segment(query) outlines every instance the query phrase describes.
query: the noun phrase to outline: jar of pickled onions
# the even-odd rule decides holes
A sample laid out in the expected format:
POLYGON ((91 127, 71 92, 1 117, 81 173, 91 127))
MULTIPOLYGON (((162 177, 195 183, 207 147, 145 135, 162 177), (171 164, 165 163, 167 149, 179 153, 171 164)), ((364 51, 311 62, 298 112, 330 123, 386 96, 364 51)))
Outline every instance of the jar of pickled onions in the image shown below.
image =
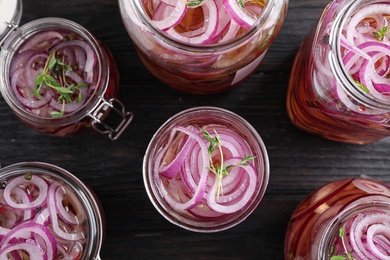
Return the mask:
POLYGON ((285 239, 285 260, 298 259, 316 259, 320 260, 339 259, 358 260, 362 259, 381 260, 390 258, 390 187, 386 184, 375 180, 364 178, 353 178, 339 180, 325 185, 313 192, 296 208, 291 217, 288 226, 285 239))
POLYGON ((81 260, 98 260, 104 236, 104 217, 99 201, 90 189, 71 173, 57 166, 40 162, 21 162, 0 169, 0 259, 58 259, 81 260))
POLYGON ((165 84, 180 91, 197 94, 207 94, 223 91, 242 82, 253 72, 263 59, 269 47, 274 40, 280 29, 286 16, 288 0, 253 0, 249 1, 235 0, 163 0, 159 1, 145 0, 119 0, 122 19, 142 62, 150 72, 165 84))
POLYGON ((389 125, 390 111, 390 32, 389 28, 390 2, 375 0, 350 1, 346 0, 336 0, 330 2, 324 10, 316 28, 303 43, 296 57, 291 74, 287 96, 287 111, 293 123, 298 127, 311 133, 336 141, 357 144, 371 143, 382 139, 390 135, 389 125))
POLYGON ((170 222, 187 230, 205 233, 222 231, 232 227, 244 221, 258 206, 266 190, 269 178, 269 164, 267 152, 264 143, 257 132, 246 120, 234 113, 227 110, 215 107, 195 107, 183 111, 171 117, 155 133, 147 148, 143 163, 143 175, 146 191, 151 201, 159 213, 170 222))
POLYGON ((76 23, 62 18, 44 18, 29 22, 20 27, 13 23, 8 24, 9 30, 6 36, 1 40, 0 63, 0 90, 3 97, 15 114, 30 127, 40 132, 56 136, 71 136, 87 128, 92 127, 97 131, 108 135, 110 139, 115 140, 120 136, 132 120, 132 113, 127 111, 124 106, 117 98, 119 86, 119 74, 114 60, 108 48, 83 27, 76 23))

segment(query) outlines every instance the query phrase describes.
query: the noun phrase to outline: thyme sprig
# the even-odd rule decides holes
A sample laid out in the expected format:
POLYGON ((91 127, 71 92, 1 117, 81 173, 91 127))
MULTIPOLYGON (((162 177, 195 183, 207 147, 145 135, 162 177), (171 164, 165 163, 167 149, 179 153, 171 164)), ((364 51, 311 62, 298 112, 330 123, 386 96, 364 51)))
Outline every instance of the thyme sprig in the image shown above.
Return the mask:
POLYGON ((257 157, 256 156, 250 155, 243 158, 241 160, 238 164, 230 165, 225 166, 224 157, 220 137, 214 128, 214 137, 204 128, 200 129, 203 133, 203 138, 209 143, 208 150, 210 166, 206 168, 216 175, 218 183, 216 193, 217 199, 218 201, 219 196, 223 194, 222 179, 229 174, 230 169, 237 166, 245 166, 249 165, 250 161, 257 157), (220 150, 219 151, 219 162, 214 161, 213 154, 216 149, 220 150))
POLYGON ((240 7, 243 8, 245 7, 245 3, 248 2, 253 3, 251 4, 258 5, 259 7, 263 7, 265 6, 264 1, 260 0, 237 0, 240 7))
POLYGON ((85 83, 74 84, 72 83, 68 83, 66 77, 66 71, 74 71, 70 65, 66 64, 63 56, 62 60, 56 57, 56 50, 53 50, 50 54, 47 59, 42 73, 39 74, 35 79, 35 84, 37 88, 32 90, 33 95, 41 99, 42 99, 40 92, 42 88, 46 86, 52 88, 59 94, 57 102, 62 102, 62 107, 61 111, 52 111, 51 114, 53 118, 61 117, 64 113, 65 105, 74 102, 72 98, 75 94, 77 92, 76 102, 80 102, 82 99, 82 93, 79 89, 88 85, 85 83))
POLYGON ((388 26, 384 26, 383 28, 379 29, 379 31, 377 32, 373 32, 373 34, 375 37, 376 38, 380 41, 383 41, 383 39, 386 34, 388 30, 388 26))
MULTIPOLYGON (((358 260, 352 256, 352 250, 350 253, 346 247, 345 240, 345 226, 342 226, 339 230, 338 235, 341 239, 344 250, 344 254, 343 255, 339 255, 331 256, 331 257, 330 260, 358 260)), ((332 247, 332 250, 331 255, 334 253, 334 247, 332 247)))
POLYGON ((363 90, 364 92, 369 93, 370 92, 368 88, 361 83, 360 81, 356 80, 354 80, 356 84, 357 84, 359 88, 363 90))
POLYGON ((188 0, 183 0, 184 3, 189 7, 196 7, 200 6, 203 2, 205 0, 192 0, 186 1, 188 0))

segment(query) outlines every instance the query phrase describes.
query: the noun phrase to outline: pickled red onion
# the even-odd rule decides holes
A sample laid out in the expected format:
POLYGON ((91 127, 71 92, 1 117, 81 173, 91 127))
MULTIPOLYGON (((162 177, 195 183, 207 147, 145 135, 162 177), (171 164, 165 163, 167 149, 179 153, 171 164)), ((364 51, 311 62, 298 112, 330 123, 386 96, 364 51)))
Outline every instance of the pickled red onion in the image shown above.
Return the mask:
POLYGON ((156 27, 164 31, 169 29, 177 25, 181 20, 185 14, 185 12, 187 8, 187 6, 183 0, 177 0, 175 6, 172 6, 162 1, 161 1, 159 5, 157 6, 155 15, 153 17, 153 21, 156 27))
POLYGON ((38 116, 52 118, 52 111, 61 111, 65 114, 72 113, 83 106, 92 93, 88 91, 92 89, 98 79, 96 76, 96 66, 97 60, 95 52, 91 46, 81 38, 67 37, 67 32, 59 31, 44 31, 37 34, 26 40, 12 60, 10 67, 10 81, 12 89, 16 97, 25 108, 38 116), (45 72, 54 78, 60 86, 68 87, 78 85, 78 91, 72 88, 73 94, 66 98, 66 102, 62 103, 61 95, 58 90, 45 85, 44 83, 39 89, 36 83, 37 77, 43 73, 49 57, 55 50, 57 60, 59 57, 62 63, 68 65, 65 69, 55 73, 52 71, 45 72), (39 90, 39 94, 35 93, 39 90))
POLYGON ((0 190, 0 205, 5 214, 5 220, 0 221, 0 259, 8 259, 8 256, 18 255, 17 252, 22 251, 26 252, 32 259, 56 259, 62 255, 67 259, 80 259, 82 254, 86 236, 85 223, 86 219, 84 211, 79 200, 73 193, 68 186, 63 185, 56 181, 37 175, 33 175, 28 179, 26 176, 22 176, 16 177, 7 182, 4 190, 0 190), (6 225, 10 228, 3 227, 10 217, 14 219, 6 225))
MULTIPOLYGON (((390 11, 390 5, 386 4, 368 4, 355 13, 345 25, 340 38, 341 54, 345 70, 350 74, 359 87, 361 92, 371 96, 379 101, 390 102, 390 80, 388 77, 390 74, 390 47, 389 30, 385 30, 383 35, 379 35, 381 30, 388 28, 390 11)), ((336 95, 342 102, 344 106, 354 112, 369 115, 383 113, 353 102, 349 96, 339 84, 335 81, 335 91, 336 95)))
MULTIPOLYGON (((240 6, 237 0, 204 0, 198 5, 194 6, 183 0, 177 0, 173 5, 172 1, 164 1, 154 1, 153 8, 154 8, 151 20, 158 29, 165 32, 176 40, 186 43, 193 44, 202 44, 215 43, 221 40, 229 25, 234 26, 230 31, 230 36, 225 38, 224 41, 236 37, 239 32, 239 28, 249 29, 256 21, 263 9, 263 7, 246 1, 245 6, 240 6), (201 8, 204 17, 200 27, 195 29, 190 29, 185 32, 181 32, 176 28, 181 22, 186 23, 185 19, 189 20, 192 14, 188 14, 187 11, 193 8, 201 8), (234 20, 234 24, 230 23, 234 20)), ((135 23, 140 24, 140 21, 135 17, 131 17, 135 23)))
POLYGON ((388 213, 382 212, 371 212, 369 213, 362 213, 357 216, 352 222, 350 229, 350 243, 354 253, 358 255, 362 259, 371 259, 375 260, 390 259, 390 218, 388 213))
MULTIPOLYGON (((208 148, 208 142, 203 137, 202 131, 194 126, 189 126, 185 127, 179 126, 174 127, 171 131, 169 139, 165 147, 159 151, 153 171, 160 190, 168 204, 174 209, 178 211, 186 211, 197 217, 210 218, 233 213, 239 211, 248 204, 250 200, 255 194, 258 182, 258 177, 253 165, 242 165, 235 167, 244 158, 250 155, 250 149, 244 139, 233 131, 219 125, 209 125, 204 128, 218 132, 225 162, 223 166, 234 165, 230 170, 230 174, 222 178, 223 194, 216 194, 216 188, 217 178, 215 174, 209 171, 210 165, 210 156, 208 148), (167 168, 175 170, 167 174, 167 168), (171 158, 166 162, 166 158, 171 158)), ((211 155, 217 159, 220 155, 217 151, 211 155)))
POLYGON ((239 1, 235 0, 222 0, 225 8, 227 12, 233 20, 239 24, 243 27, 248 29, 249 28, 255 23, 256 19, 257 18, 245 8, 244 8, 239 5, 239 1))

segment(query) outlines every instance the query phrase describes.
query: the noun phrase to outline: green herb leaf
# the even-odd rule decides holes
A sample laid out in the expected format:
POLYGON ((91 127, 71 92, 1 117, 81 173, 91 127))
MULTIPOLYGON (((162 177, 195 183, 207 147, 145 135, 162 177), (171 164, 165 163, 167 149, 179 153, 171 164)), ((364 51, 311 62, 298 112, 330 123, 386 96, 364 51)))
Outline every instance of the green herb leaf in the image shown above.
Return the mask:
POLYGON ((54 70, 55 66, 57 62, 57 58, 56 60, 54 52, 51 53, 53 54, 49 56, 48 69, 50 70, 54 70))
POLYGON ((224 159, 221 142, 220 137, 214 128, 214 138, 206 129, 202 128, 201 130, 203 133, 203 137, 209 144, 208 150, 209 156, 210 167, 207 167, 207 169, 216 175, 218 181, 216 195, 218 200, 219 195, 223 194, 222 180, 225 176, 229 175, 229 170, 234 167, 239 166, 245 166, 249 165, 250 161, 257 157, 251 155, 244 157, 238 164, 225 166, 224 159), (217 148, 220 155, 220 160, 219 164, 215 163, 213 159, 212 155, 217 148))
MULTIPOLYGON (((343 226, 339 229, 338 234, 338 235, 341 239, 344 250, 344 254, 343 255, 339 255, 331 256, 330 260, 358 260, 352 256, 352 252, 348 252, 345 242, 345 226, 343 226)), ((331 255, 333 255, 335 250, 333 246, 331 249, 331 255)))
POLYGON ((187 6, 192 7, 196 7, 201 5, 204 0, 188 1, 183 0, 187 6))
POLYGON ((44 80, 45 76, 45 74, 39 74, 35 79, 35 85, 38 86, 42 84, 44 80))
POLYGON ((373 34, 379 41, 383 41, 383 39, 386 34, 388 30, 388 26, 386 26, 384 27, 378 30, 380 31, 377 32, 373 32, 373 34))
POLYGON ((54 118, 58 118, 64 115, 64 111, 62 110, 60 111, 53 111, 51 112, 51 116, 54 118))
POLYGON ((80 90, 81 87, 89 86, 84 82, 76 85, 74 84, 68 84, 66 78, 65 73, 68 71, 73 71, 72 67, 64 62, 64 58, 60 59, 56 59, 56 50, 53 50, 50 54, 46 61, 44 69, 42 73, 38 75, 35 79, 35 83, 38 88, 32 90, 32 94, 37 97, 41 99, 40 90, 44 87, 49 87, 53 89, 58 92, 59 96, 58 97, 57 102, 62 102, 62 111, 55 111, 51 112, 52 117, 56 118, 60 117, 64 115, 65 105, 67 103, 77 102, 81 102, 82 98, 82 94, 80 90), (76 97, 75 95, 76 91, 78 91, 76 97), (76 99, 74 101, 72 97, 76 99))
POLYGON ((366 87, 360 82, 356 80, 355 79, 355 83, 360 87, 358 88, 361 88, 364 92, 369 93, 369 89, 366 87))

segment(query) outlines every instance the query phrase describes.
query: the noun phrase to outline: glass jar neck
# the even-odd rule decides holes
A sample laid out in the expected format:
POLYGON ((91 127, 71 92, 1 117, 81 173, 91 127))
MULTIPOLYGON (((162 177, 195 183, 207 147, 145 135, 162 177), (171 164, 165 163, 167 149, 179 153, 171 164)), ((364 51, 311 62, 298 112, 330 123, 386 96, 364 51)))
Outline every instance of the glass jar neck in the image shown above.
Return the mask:
POLYGON ((232 48, 236 48, 245 44, 257 34, 259 30, 266 28, 271 28, 277 25, 279 19, 284 19, 284 15, 280 17, 280 13, 284 12, 283 9, 287 7, 288 0, 266 0, 264 9, 251 28, 240 36, 229 41, 212 44, 196 44, 184 43, 171 37, 163 32, 155 26, 150 18, 146 13, 143 5, 143 1, 138 0, 132 1, 128 1, 122 0, 121 7, 124 9, 131 9, 134 13, 123 13, 130 19, 146 31, 151 32, 154 36, 158 37, 161 42, 168 45, 176 50, 184 52, 195 53, 199 53, 199 55, 221 53, 231 50, 232 48))
POLYGON ((70 124, 78 121, 87 116, 89 112, 97 107, 102 99, 108 85, 109 69, 108 63, 104 57, 104 53, 95 37, 84 28, 76 23, 62 18, 44 18, 35 20, 15 29, 5 41, 4 46, 0 53, 1 60, 0 61, 0 89, 4 98, 16 114, 31 123, 55 127, 70 124), (98 78, 94 92, 86 101, 81 108, 72 113, 55 118, 42 117, 31 113, 25 109, 16 97, 12 89, 10 74, 11 62, 21 45, 27 41, 32 36, 40 32, 51 30, 62 30, 77 34, 91 47, 96 59, 97 77, 98 78))
MULTIPOLYGON (((338 84, 341 86, 350 98, 368 108, 389 111, 390 109, 390 102, 386 100, 380 100, 369 93, 357 83, 347 71, 344 65, 342 53, 343 33, 352 16, 363 7, 377 3, 384 2, 379 0, 346 1, 342 0, 334 1, 328 6, 328 16, 330 15, 334 17, 322 17, 322 19, 333 19, 332 25, 330 29, 329 38, 330 51, 329 58, 330 65, 338 84)), ((327 21, 323 21, 324 24, 327 21)))
MULTIPOLYGON (((315 259, 324 260, 328 260, 337 253, 334 252, 335 246, 335 241, 343 236, 344 243, 348 239, 349 235, 346 230, 347 222, 349 222, 356 217, 361 213, 376 212, 385 212, 386 216, 390 214, 390 204, 381 200, 380 196, 370 196, 373 198, 369 202, 353 203, 345 208, 330 220, 324 229, 316 234, 316 236, 319 236, 318 243, 318 249, 315 259)), ((387 196, 386 199, 388 202, 389 198, 387 196)), ((336 243, 340 243, 340 239, 339 241, 336 243)), ((349 252, 343 252, 346 253, 351 253, 349 252)))
POLYGON ((0 184, 3 185, 9 180, 18 176, 24 175, 28 172, 34 173, 51 178, 59 181, 65 185, 70 187, 80 201, 87 216, 88 224, 88 241, 85 248, 82 250, 84 251, 83 255, 87 257, 82 259, 100 259, 100 252, 104 237, 104 216, 102 208, 95 194, 84 184, 76 177, 72 174, 64 169, 54 165, 42 162, 19 162, 0 169, 0 184))

